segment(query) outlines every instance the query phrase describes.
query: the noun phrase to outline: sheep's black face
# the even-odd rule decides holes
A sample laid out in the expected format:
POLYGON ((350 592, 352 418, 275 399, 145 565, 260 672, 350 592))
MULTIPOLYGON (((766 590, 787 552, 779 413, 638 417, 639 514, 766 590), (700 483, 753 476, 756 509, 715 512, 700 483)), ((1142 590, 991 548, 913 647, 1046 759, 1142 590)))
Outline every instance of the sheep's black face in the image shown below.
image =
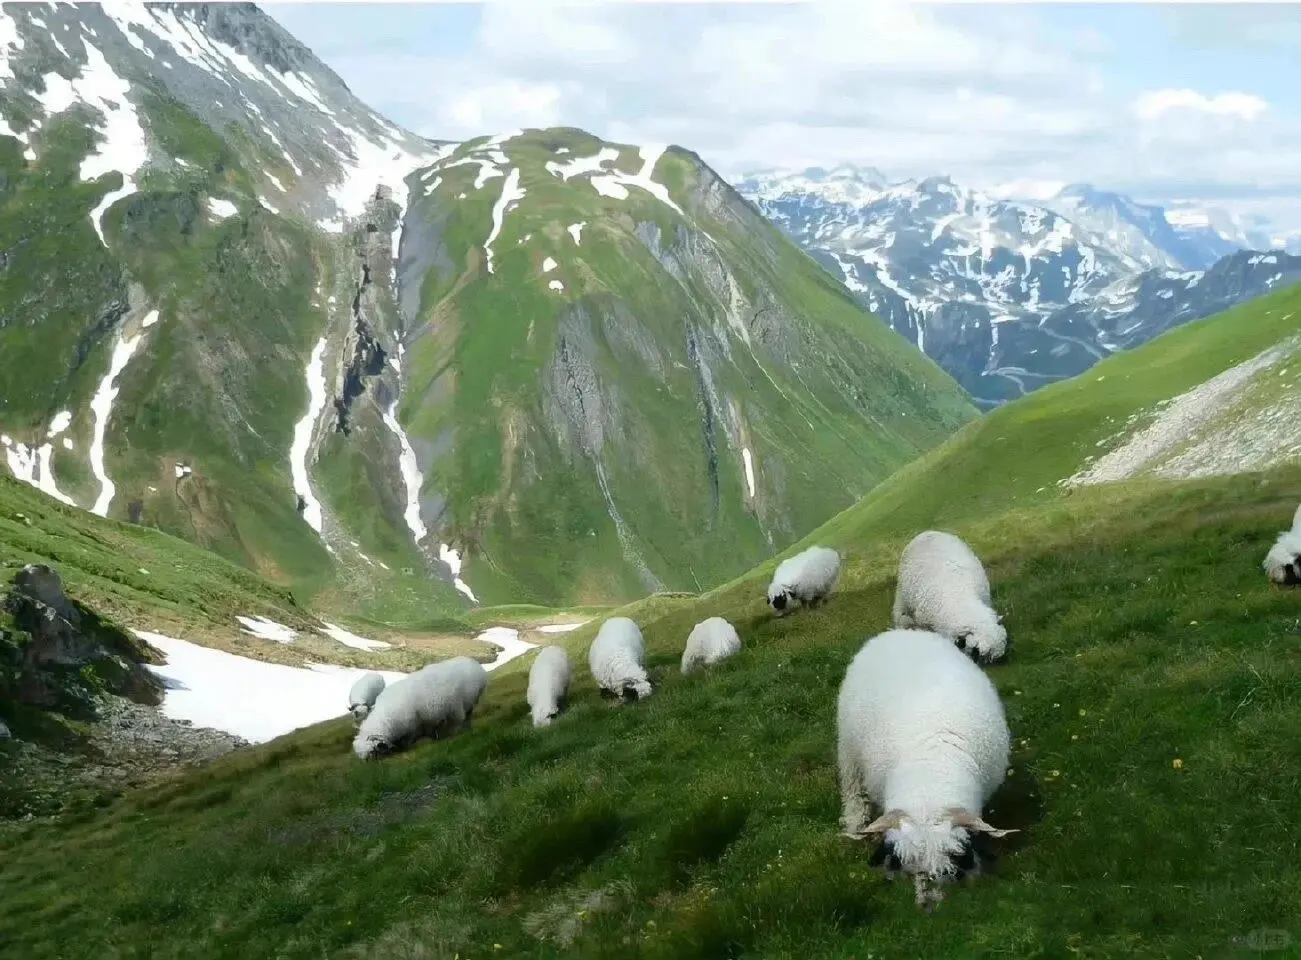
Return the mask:
POLYGON ((1288 564, 1284 568, 1284 578, 1283 583, 1290 586, 1301 585, 1301 555, 1298 555, 1288 564))
POLYGON ((902 864, 894 849, 894 845, 887 840, 883 840, 875 848, 869 859, 869 866, 875 868, 884 867, 888 878, 893 879, 902 871, 902 864))
POLYGON ((982 854, 985 839, 983 834, 969 834, 967 839, 963 841, 961 849, 952 859, 955 871, 954 880, 960 880, 968 876, 977 876, 981 873, 981 869, 984 858, 982 854))
POLYGON ((784 611, 788 603, 788 596, 787 592, 783 591, 772 597, 770 602, 773 608, 778 611, 784 611))

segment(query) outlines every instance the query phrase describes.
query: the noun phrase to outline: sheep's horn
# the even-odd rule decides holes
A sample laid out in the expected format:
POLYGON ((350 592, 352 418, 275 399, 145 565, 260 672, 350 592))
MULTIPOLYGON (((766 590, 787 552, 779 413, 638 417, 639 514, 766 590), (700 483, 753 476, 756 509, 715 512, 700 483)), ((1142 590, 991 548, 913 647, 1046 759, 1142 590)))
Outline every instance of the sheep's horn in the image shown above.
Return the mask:
POLYGON ((1019 832, 1019 829, 1000 829, 992 827, 980 817, 960 808, 953 808, 950 812, 951 819, 954 826, 969 827, 987 833, 996 838, 1005 836, 1009 834, 1019 832))
POLYGON ((892 829, 897 829, 901 824, 904 815, 902 811, 892 810, 878 818, 866 827, 863 833, 867 835, 884 833, 892 829))

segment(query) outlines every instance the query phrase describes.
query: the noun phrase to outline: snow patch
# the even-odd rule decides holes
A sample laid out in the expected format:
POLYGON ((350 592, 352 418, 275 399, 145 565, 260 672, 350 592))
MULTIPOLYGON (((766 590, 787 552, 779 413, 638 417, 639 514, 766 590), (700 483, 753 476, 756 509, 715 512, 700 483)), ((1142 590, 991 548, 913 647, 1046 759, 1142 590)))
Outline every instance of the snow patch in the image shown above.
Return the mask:
POLYGON ((236 620, 242 624, 244 628, 243 632, 259 638, 285 644, 292 643, 296 634, 294 630, 262 616, 247 617, 243 616, 236 616, 236 620))
POLYGON ((58 489, 52 466, 53 446, 48 442, 37 448, 14 442, 8 435, 0 436, 0 443, 5 449, 5 456, 8 467, 16 479, 23 481, 52 497, 70 506, 78 506, 73 500, 58 489))
MULTIPOLYGON (((423 483, 423 476, 419 468, 417 458, 407 435, 397 418, 397 413, 399 398, 395 398, 387 411, 382 414, 385 423, 398 440, 400 445, 399 469, 403 480, 407 501, 404 513, 404 519, 417 545, 428 533, 421 517, 419 496, 423 483)), ((404 354, 404 348, 399 343, 398 356, 389 360, 400 377, 401 371, 400 359, 404 354)))
POLYGON ((544 168, 550 173, 566 181, 572 177, 587 173, 603 172, 603 168, 606 163, 617 161, 620 154, 619 150, 612 148, 602 148, 597 154, 589 157, 579 157, 566 162, 547 161, 544 168))
POLYGON ((346 646, 366 651, 374 651, 384 649, 390 649, 392 645, 386 642, 367 639, 356 635, 337 625, 323 621, 324 627, 318 631, 346 646))
POLYGON ((452 573, 455 588, 469 598, 473 603, 478 603, 477 598, 467 583, 459 577, 462 566, 463 559, 460 553, 446 544, 439 544, 439 559, 447 565, 452 573))
POLYGON ((72 415, 71 411, 65 410, 59 412, 51 422, 47 432, 47 438, 52 439, 57 437, 65 431, 71 423, 72 419, 72 415))
POLYGON ((749 448, 745 447, 742 451, 743 462, 746 480, 750 498, 754 498, 756 489, 752 454, 749 448))
POLYGON ((326 388, 324 370, 324 354, 328 339, 322 336, 314 349, 306 369, 306 376, 309 393, 309 405, 307 413, 295 426, 294 438, 290 453, 292 478, 295 492, 304 502, 303 517, 317 533, 321 533, 323 520, 321 505, 312 492, 306 463, 316 422, 326 403, 326 388))
POLYGON ((581 621, 570 623, 541 625, 537 629, 539 632, 549 634, 556 634, 572 632, 590 621, 581 621))
POLYGON ((557 268, 558 264, 552 257, 546 257, 542 265, 542 271, 544 274, 548 273, 557 268))
POLYGON ((107 247, 102 227, 103 215, 116 201, 136 191, 134 176, 147 161, 149 152, 145 133, 134 106, 127 97, 132 86, 113 71, 98 48, 87 42, 84 46, 87 60, 71 82, 53 71, 43 77, 45 91, 35 96, 48 116, 60 113, 80 101, 100 111, 102 122, 97 128, 101 141, 96 151, 81 161, 79 176, 82 181, 92 181, 115 171, 121 174, 123 182, 120 188, 108 192, 90 214, 93 226, 101 242, 107 247))
POLYGON ((576 245, 580 245, 581 241, 581 232, 587 221, 582 221, 571 225, 566 228, 576 245))
POLYGON ((379 672, 389 684, 407 675, 392 671, 374 671, 320 664, 294 667, 256 660, 145 631, 134 631, 138 637, 160 650, 167 659, 162 666, 148 665, 150 671, 167 681, 161 712, 167 717, 231 733, 255 743, 265 742, 295 730, 346 714, 349 690, 358 678, 369 672, 379 672))
POLYGON ((564 283, 558 280, 551 280, 548 285, 550 289, 556 292, 564 292, 564 283))
POLYGON ((484 665, 485 671, 492 671, 521 656, 537 646, 520 640, 516 629, 508 627, 491 627, 479 635, 474 639, 489 643, 499 648, 498 656, 490 663, 484 665))
POLYGON ((109 370, 103 378, 90 403, 90 408, 94 418, 92 438, 89 454, 91 470, 100 483, 100 491, 90 511, 102 517, 106 516, 116 491, 115 485, 107 475, 104 460, 104 440, 113 402, 119 392, 116 381, 134 354, 143 337, 142 333, 128 339, 120 337, 114 347, 109 370))
POLYGON ((490 274, 494 272, 492 245, 500 233, 507 213, 524 198, 526 192, 520 185, 520 169, 516 167, 511 169, 507 177, 498 200, 492 210, 492 227, 484 245, 484 250, 487 269, 490 274))
POLYGON ((208 198, 207 203, 208 209, 212 216, 218 220, 223 220, 235 215, 238 211, 237 205, 227 200, 219 198, 208 198))

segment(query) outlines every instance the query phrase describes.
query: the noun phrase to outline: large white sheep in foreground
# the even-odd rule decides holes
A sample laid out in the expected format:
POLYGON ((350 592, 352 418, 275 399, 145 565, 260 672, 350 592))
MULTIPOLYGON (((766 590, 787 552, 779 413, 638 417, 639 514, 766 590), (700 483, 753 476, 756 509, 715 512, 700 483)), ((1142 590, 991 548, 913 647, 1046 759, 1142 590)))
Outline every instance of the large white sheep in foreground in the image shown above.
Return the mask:
POLYGON ((649 697, 652 689, 645 666, 645 645, 640 629, 633 621, 625 617, 612 617, 603 623, 589 650, 589 666, 593 677, 602 691, 621 697, 626 701, 649 697))
POLYGON ((681 672, 686 675, 698 667, 712 665, 741 651, 741 642, 735 627, 724 618, 715 616, 698 623, 693 628, 688 637, 681 661, 681 672))
POLYGON ((963 540, 949 533, 930 530, 916 535, 902 553, 898 570, 898 580, 892 615, 893 626, 900 629, 916 628, 934 631, 948 637, 974 658, 987 662, 999 659, 1007 652, 1007 634, 1000 615, 992 608, 989 581, 981 562, 963 540))
POLYGON ((781 562, 776 569, 767 591, 767 599, 776 616, 785 616, 794 601, 798 601, 808 607, 815 607, 829 594, 838 575, 840 566, 840 555, 833 549, 821 546, 813 546, 781 562))
POLYGON ((526 695, 534 726, 539 727, 548 726, 554 718, 566 708, 572 673, 570 658, 566 650, 560 646, 550 645, 542 648, 531 665, 526 695))
POLYGON ((487 685, 487 674, 482 665, 469 657, 462 656, 425 666, 420 670, 389 685, 380 693, 369 713, 362 722, 353 743, 354 752, 362 759, 378 757, 403 749, 422 737, 440 737, 469 727, 473 710, 487 685))
POLYGON ((1262 565, 1270 580, 1278 584, 1292 586, 1301 584, 1301 506, 1294 514, 1292 529, 1281 533, 1267 555, 1262 565))
POLYGON ((358 722, 364 719, 370 711, 386 684, 385 680, 379 673, 369 672, 358 678, 351 688, 348 695, 349 711, 358 722))
POLYGON ((982 819, 982 809, 1005 778, 1011 739, 1001 699, 988 676, 945 637, 929 631, 891 630, 869 639, 849 664, 839 692, 837 743, 844 835, 856 839, 885 834, 875 862, 884 862, 891 877, 900 870, 913 875, 918 906, 929 909, 943 897, 941 885, 980 871, 980 863, 974 843, 982 832, 997 837, 1016 831, 995 829, 982 819))

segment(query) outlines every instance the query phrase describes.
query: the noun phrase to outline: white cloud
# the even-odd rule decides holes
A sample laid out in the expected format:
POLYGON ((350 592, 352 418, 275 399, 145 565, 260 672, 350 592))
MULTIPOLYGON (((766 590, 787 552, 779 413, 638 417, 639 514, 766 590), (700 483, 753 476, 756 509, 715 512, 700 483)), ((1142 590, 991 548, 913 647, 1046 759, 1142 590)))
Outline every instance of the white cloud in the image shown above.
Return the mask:
POLYGON ((1255 95, 1238 92, 1228 92, 1209 97, 1188 88, 1171 88, 1146 92, 1135 99, 1132 106, 1133 114, 1142 120, 1153 120, 1169 112, 1191 111, 1220 116, 1235 117, 1249 122, 1255 120, 1269 108, 1267 102, 1255 95))
POLYGON ((488 0, 461 50, 437 56, 358 51, 329 59, 360 96, 427 136, 457 139, 531 126, 569 125, 620 141, 669 141, 694 149, 725 175, 763 166, 864 164, 898 177, 946 173, 972 185, 1005 189, 1018 180, 1041 192, 1047 182, 1087 181, 1149 197, 1205 196, 1208 183, 1225 195, 1301 195, 1301 127, 1294 72, 1271 81, 1268 104, 1229 59, 1216 59, 1158 29, 1138 42, 1106 4, 1063 15, 1049 5, 935 5, 876 0, 820 0, 780 4, 661 4, 488 0), (1166 63, 1179 64, 1179 76, 1163 73, 1166 63))

